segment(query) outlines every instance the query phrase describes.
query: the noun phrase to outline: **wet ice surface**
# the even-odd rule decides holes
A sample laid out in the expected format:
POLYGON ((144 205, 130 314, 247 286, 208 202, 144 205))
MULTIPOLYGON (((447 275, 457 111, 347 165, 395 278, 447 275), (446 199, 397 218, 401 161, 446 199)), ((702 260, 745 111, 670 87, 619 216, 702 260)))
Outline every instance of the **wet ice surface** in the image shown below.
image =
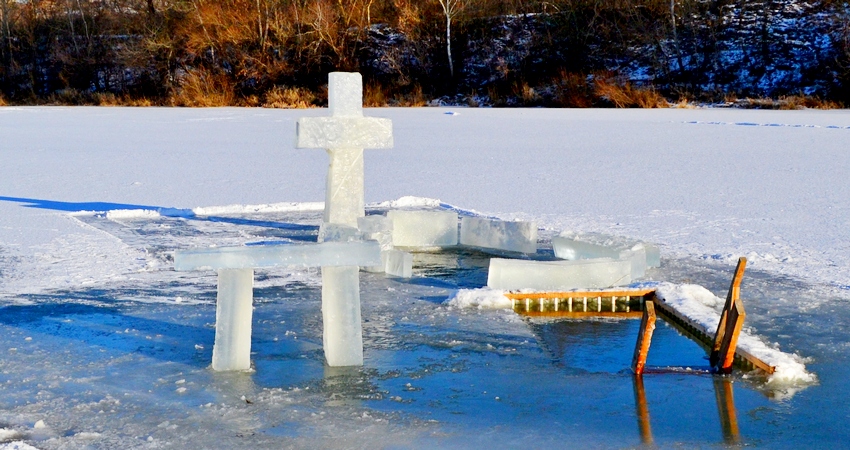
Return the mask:
MULTIPOLYGON (((363 368, 328 368, 323 364, 320 273, 314 269, 257 271, 251 373, 215 373, 210 370, 215 314, 215 272, 177 273, 169 268, 173 249, 199 246, 316 239, 321 211, 202 218, 167 217, 111 220, 99 215, 78 218, 148 253, 159 265, 105 286, 29 296, 36 304, 0 307, 0 441, 23 440, 39 448, 211 448, 428 447, 458 448, 562 446, 565 441, 579 447, 633 447, 641 444, 641 397, 654 442, 663 446, 715 446, 733 442, 717 408, 720 388, 714 376, 685 373, 646 374, 642 396, 628 370, 639 323, 632 320, 563 321, 523 319, 508 310, 455 309, 442 304, 456 289, 484 286, 489 255, 473 250, 415 253, 414 278, 407 280, 360 272, 365 360, 363 368)), ((742 443, 781 448, 805 442, 825 447, 849 441, 846 429, 850 346, 847 342, 848 294, 840 290, 748 270, 741 292, 748 311, 747 326, 784 349, 811 358, 806 366, 818 375, 821 384, 795 392, 770 390, 759 381, 738 373, 732 377, 734 408, 742 443)), ((734 267, 705 260, 664 259, 661 268, 648 270, 649 279, 698 284, 724 296, 734 267)), ((658 324, 648 361, 649 366, 706 367, 703 350, 665 325, 658 324)))

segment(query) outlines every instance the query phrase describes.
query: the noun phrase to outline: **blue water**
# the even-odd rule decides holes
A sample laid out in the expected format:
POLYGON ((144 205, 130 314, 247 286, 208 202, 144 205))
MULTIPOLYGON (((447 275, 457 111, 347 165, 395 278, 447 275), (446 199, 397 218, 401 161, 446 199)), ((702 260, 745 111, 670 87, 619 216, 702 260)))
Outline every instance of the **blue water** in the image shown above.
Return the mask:
MULTIPOLYGON (((629 370, 639 323, 634 320, 577 320, 523 319, 508 311, 451 309, 441 303, 458 288, 484 284, 487 255, 469 251, 417 254, 416 278, 403 280, 361 273, 365 362, 362 368, 328 368, 323 365, 320 290, 306 275, 303 281, 291 281, 284 272, 258 272, 255 302, 251 373, 214 373, 209 369, 214 335, 214 275, 181 278, 172 272, 151 273, 148 284, 71 290, 19 298, 34 305, 0 307, 0 428, 18 431, 18 438, 40 448, 86 447, 97 448, 173 447, 178 448, 337 448, 551 448, 718 447, 730 446, 842 448, 850 441, 848 396, 850 311, 839 290, 749 271, 741 288, 753 332, 810 359, 806 366, 818 375, 818 384, 797 390, 767 386, 762 378, 737 371, 727 378, 686 369, 706 367, 704 350, 662 322, 656 330, 647 364, 659 369, 636 380, 629 370), (32 428, 39 419, 48 424, 46 429, 32 428)), ((733 270, 713 262, 668 259, 648 276, 657 280, 699 283, 723 296, 733 270)), ((257 226, 257 237, 273 231, 278 239, 290 232, 302 236, 309 228, 257 226)), ((152 239, 135 231, 126 236, 103 218, 102 228, 125 239, 152 239)), ((164 247, 179 235, 153 239, 151 248, 164 247)), ((171 232, 192 234, 190 224, 171 232)))

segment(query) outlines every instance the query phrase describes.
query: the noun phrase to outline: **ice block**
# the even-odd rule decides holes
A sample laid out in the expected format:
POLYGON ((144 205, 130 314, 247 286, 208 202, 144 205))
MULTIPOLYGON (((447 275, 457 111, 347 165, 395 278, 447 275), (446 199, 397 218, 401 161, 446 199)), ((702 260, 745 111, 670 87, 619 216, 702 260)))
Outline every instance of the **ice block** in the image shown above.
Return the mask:
POLYGON ((645 256, 645 262, 636 266, 636 273, 643 272, 649 267, 660 267, 660 252, 657 246, 652 244, 624 238, 594 233, 580 235, 566 234, 552 238, 552 243, 555 256, 562 259, 571 260, 598 258, 625 258, 633 256, 633 252, 638 252, 642 250, 645 256))
POLYGON ((382 215, 369 215, 358 219, 358 227, 363 235, 364 239, 374 240, 378 242, 382 251, 391 250, 393 247, 392 235, 393 227, 393 223, 391 219, 382 215))
POLYGON ((462 217, 460 231, 460 245, 524 253, 537 253, 537 225, 533 222, 512 222, 473 217, 462 217))
POLYGON ((223 269, 218 271, 218 290, 216 308, 216 330, 212 358, 212 369, 218 371, 249 370, 250 366, 251 334, 252 328, 253 269, 223 269))
POLYGON ((389 250, 381 253, 385 273, 392 276, 404 278, 408 278, 412 277, 413 255, 404 251, 396 250, 389 250))
POLYGON ((365 266, 381 264, 379 243, 372 241, 356 241, 354 242, 333 242, 263 246, 237 247, 224 247, 184 250, 175 252, 175 271, 281 267, 290 266, 310 267, 323 266, 365 266))
POLYGON ((629 284, 631 280, 632 265, 631 261, 605 258, 571 261, 538 261, 492 258, 490 262, 487 286, 496 289, 510 290, 523 289, 546 290, 563 290, 587 288, 602 288, 629 284))
POLYGON ((611 247, 582 241, 561 236, 557 236, 552 238, 553 249, 556 257, 567 260, 574 260, 600 258, 619 258, 621 249, 611 247))
POLYGON ((631 278, 633 281, 644 277, 647 269, 647 261, 646 250, 640 243, 630 250, 622 251, 619 256, 619 259, 629 261, 631 265, 631 278))
POLYGON ((456 213, 440 211, 418 211, 392 210, 386 215, 393 221, 393 245, 401 247, 429 247, 452 246, 457 245, 458 239, 458 218, 456 213))
POLYGON ((363 233, 357 228, 346 225, 331 223, 321 223, 317 240, 319 243, 326 242, 346 242, 363 241, 364 239, 363 233))
POLYGON ((359 267, 355 266, 322 267, 322 305, 323 327, 323 346, 326 360, 329 366, 355 366, 363 364, 362 326, 361 319, 359 279, 359 267))

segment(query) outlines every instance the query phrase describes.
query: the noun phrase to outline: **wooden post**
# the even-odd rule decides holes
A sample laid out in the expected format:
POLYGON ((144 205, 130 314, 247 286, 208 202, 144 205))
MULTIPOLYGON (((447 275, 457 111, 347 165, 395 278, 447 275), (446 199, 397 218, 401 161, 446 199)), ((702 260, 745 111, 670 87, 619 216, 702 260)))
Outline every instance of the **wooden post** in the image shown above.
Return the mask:
MULTIPOLYGON (((720 360, 719 356, 721 347, 724 340, 727 328, 728 315, 738 301, 740 296, 740 286, 746 266, 747 261, 745 257, 741 257, 737 264, 733 278, 720 319, 715 335, 714 343, 709 358, 710 366, 717 367, 720 360)), ((737 343, 737 335, 733 337, 737 343)), ((733 357, 734 355, 734 346, 733 348, 733 357)))
POLYGON ((655 328, 656 316, 653 301, 648 301, 645 303, 639 332, 632 363, 632 369, 636 375, 641 375, 644 370, 652 336, 655 328))
POLYGON ((733 305, 727 316, 727 321, 725 330, 718 355, 718 370, 723 373, 729 373, 734 360, 738 338, 746 315, 742 302, 739 298, 733 305))

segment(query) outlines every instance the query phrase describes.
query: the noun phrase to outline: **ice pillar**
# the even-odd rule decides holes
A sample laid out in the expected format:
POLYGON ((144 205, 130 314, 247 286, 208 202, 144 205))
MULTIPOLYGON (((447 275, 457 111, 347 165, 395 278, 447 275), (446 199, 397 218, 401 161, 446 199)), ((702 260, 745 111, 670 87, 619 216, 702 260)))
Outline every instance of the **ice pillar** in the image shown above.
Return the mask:
POLYGON ((217 371, 240 370, 250 370, 251 331, 252 325, 253 269, 218 269, 218 289, 216 311, 216 330, 212 361, 212 368, 217 371))
MULTIPOLYGON (((363 148, 392 148, 392 121, 362 116, 362 78, 359 73, 329 73, 328 86, 330 117, 302 118, 298 120, 296 136, 296 148, 325 148, 330 158, 326 189, 326 199, 324 217, 325 222, 358 227, 358 219, 365 216, 364 175, 363 148)), ((363 358, 358 266, 322 267, 322 284, 323 341, 326 359, 329 366, 345 366, 362 365, 363 358)))
POLYGON ((329 366, 354 366, 363 364, 363 351, 359 283, 359 267, 355 266, 322 267, 322 304, 323 326, 323 342, 325 357, 329 366))

